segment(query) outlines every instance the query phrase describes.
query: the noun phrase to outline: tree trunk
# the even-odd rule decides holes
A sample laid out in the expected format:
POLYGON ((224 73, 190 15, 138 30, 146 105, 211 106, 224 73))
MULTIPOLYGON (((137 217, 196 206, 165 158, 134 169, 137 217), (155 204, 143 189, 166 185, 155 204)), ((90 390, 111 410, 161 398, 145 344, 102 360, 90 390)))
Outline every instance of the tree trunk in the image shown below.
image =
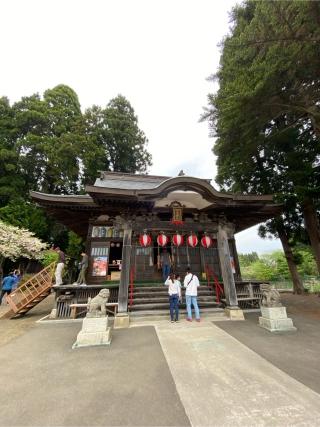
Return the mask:
POLYGON ((312 250, 316 263, 319 274, 320 274, 320 230, 319 223, 316 210, 312 200, 308 198, 309 199, 305 199, 302 205, 302 209, 304 218, 305 226, 307 232, 310 240, 312 250))
POLYGON ((285 232, 283 230, 279 232, 278 232, 283 248, 284 252, 288 265, 293 284, 293 292, 296 294, 302 294, 304 291, 303 283, 302 282, 296 266, 294 262, 292 249, 291 248, 289 244, 288 238, 285 232))

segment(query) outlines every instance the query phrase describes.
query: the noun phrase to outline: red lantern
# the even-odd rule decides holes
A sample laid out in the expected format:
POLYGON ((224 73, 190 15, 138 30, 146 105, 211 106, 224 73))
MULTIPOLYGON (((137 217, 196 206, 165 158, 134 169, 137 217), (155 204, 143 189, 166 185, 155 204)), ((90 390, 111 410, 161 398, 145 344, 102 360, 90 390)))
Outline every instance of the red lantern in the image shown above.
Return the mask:
POLYGON ((188 236, 187 241, 188 245, 191 247, 196 247, 198 243, 198 239, 197 236, 192 234, 193 235, 188 236))
POLYGON ((177 233, 178 234, 175 234, 172 238, 172 242, 175 246, 179 247, 180 246, 184 243, 184 239, 183 236, 177 233))
POLYGON ((206 235, 201 238, 201 245, 205 248, 210 248, 208 247, 212 246, 212 239, 208 236, 206 235))
POLYGON ((149 235, 145 233, 146 234, 140 235, 139 240, 140 245, 144 247, 150 246, 151 242, 151 238, 150 235, 149 235))
POLYGON ((169 239, 166 235, 162 234, 160 234, 157 238, 157 242, 159 246, 164 247, 162 246, 166 246, 169 241, 169 239))

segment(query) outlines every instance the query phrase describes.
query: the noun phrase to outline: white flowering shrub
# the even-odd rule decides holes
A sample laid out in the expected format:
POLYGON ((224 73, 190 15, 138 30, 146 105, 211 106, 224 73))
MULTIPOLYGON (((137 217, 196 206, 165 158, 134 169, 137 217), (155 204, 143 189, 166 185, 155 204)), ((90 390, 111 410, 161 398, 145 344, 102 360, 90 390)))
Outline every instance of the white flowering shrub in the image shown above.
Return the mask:
POLYGON ((21 257, 32 259, 32 258, 37 259, 41 258, 41 252, 46 249, 48 245, 36 237, 35 237, 33 233, 25 229, 20 228, 7 224, 0 220, 0 269, 5 259, 8 258, 14 261, 21 257))

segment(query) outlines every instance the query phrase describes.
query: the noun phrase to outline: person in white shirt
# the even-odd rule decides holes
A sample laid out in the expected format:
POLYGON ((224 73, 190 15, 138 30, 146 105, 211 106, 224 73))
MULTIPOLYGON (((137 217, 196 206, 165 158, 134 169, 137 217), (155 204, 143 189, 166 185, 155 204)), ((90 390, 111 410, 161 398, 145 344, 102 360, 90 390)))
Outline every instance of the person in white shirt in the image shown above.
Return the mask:
POLYGON ((187 273, 184 280, 184 286, 186 289, 185 295, 186 295, 187 318, 187 321, 192 321, 192 313, 191 304, 193 305, 195 313, 196 321, 200 322, 200 313, 197 301, 197 289, 200 285, 199 281, 197 276, 193 274, 192 273, 188 267, 187 272, 187 273))
POLYGON ((171 273, 165 282, 165 285, 168 286, 168 290, 170 307, 170 312, 171 322, 175 322, 174 321, 178 322, 179 320, 179 301, 181 298, 181 282, 175 279, 175 274, 171 273))

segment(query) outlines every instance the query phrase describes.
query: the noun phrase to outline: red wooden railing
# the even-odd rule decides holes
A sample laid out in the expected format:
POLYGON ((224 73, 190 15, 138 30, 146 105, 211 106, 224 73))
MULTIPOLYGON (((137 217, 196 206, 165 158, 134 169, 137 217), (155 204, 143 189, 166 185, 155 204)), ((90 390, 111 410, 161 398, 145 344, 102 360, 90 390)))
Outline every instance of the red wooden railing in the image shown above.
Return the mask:
POLYGON ((135 271, 135 267, 131 267, 130 271, 129 284, 129 307, 131 307, 133 303, 133 299, 134 281, 135 271))
POLYGON ((220 298, 224 293, 223 285, 220 284, 218 279, 212 268, 211 270, 207 264, 205 268, 206 272, 206 276, 208 284, 208 286, 213 288, 213 286, 215 286, 216 300, 219 305, 220 303, 220 298), (213 280, 213 283, 210 282, 210 278, 214 279, 213 280))

